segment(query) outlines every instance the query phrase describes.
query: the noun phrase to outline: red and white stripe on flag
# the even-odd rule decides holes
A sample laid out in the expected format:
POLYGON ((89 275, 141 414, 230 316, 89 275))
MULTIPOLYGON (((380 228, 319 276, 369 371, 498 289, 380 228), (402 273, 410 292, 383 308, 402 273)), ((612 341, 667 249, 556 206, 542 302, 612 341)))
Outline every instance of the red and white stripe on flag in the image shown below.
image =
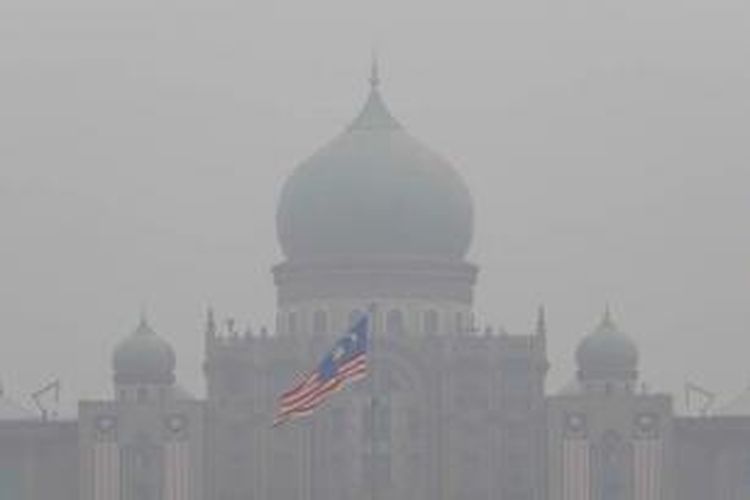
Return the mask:
POLYGON ((279 411, 274 421, 274 426, 279 425, 293 418, 308 415, 325 401, 328 396, 342 388, 346 384, 363 378, 367 373, 366 353, 361 353, 340 366, 335 376, 324 380, 318 369, 309 375, 297 386, 280 397, 279 411))

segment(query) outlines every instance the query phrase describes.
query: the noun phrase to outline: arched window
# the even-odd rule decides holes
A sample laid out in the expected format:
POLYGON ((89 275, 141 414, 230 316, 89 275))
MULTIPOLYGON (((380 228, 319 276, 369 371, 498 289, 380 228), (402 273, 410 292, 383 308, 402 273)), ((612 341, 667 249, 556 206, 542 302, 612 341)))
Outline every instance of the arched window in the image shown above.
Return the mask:
POLYGON ((464 321, 462 313, 458 312, 455 316, 455 327, 457 332, 459 333, 463 333, 465 329, 464 321))
POLYGON ((284 330, 283 329, 283 314, 279 312, 276 313, 275 324, 275 331, 279 332, 284 330))
POLYGON ((364 314, 361 310, 357 309, 355 309, 350 312, 349 317, 349 325, 350 327, 355 325, 360 319, 363 315, 364 314))
POLYGON ((397 309, 393 309, 388 312, 386 320, 386 332, 393 334, 399 334, 403 333, 404 329, 404 324, 403 313, 397 309))
POLYGON ((600 459, 599 486, 602 500, 624 500, 626 497, 626 488, 628 472, 626 465, 630 458, 626 456, 626 449, 622 438, 617 432, 609 430, 604 433, 600 446, 600 459))
POLYGON ((370 458, 372 461, 373 473, 376 474, 379 481, 389 482, 391 478, 392 432, 392 409, 390 397, 384 397, 375 399, 370 410, 362 413, 363 421, 362 429, 364 434, 364 439, 372 445, 372 454, 370 458))
POLYGON ((290 312, 288 316, 288 327, 287 329, 288 333, 293 335, 298 333, 298 318, 296 312, 290 312))
POLYGON ((326 333, 328 329, 327 322, 327 315, 325 311, 321 310, 317 310, 314 314, 313 319, 313 332, 316 334, 322 334, 326 333))
POLYGON ((424 326, 423 326, 425 334, 434 334, 438 333, 439 327, 439 320, 437 311, 433 310, 427 310, 424 315, 424 326))

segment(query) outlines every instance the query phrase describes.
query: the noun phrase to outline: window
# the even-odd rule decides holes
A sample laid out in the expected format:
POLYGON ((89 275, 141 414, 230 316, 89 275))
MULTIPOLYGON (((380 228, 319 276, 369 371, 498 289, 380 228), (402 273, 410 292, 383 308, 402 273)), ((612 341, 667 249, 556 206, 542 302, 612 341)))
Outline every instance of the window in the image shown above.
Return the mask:
POLYGON ((599 485, 602 500, 623 500, 625 496, 627 479, 626 474, 626 467, 625 463, 627 459, 624 453, 625 449, 622 437, 615 431, 609 430, 604 433, 600 446, 601 460, 599 475, 599 485))
POLYGON ((437 311, 434 310, 430 310, 425 313, 424 318, 424 334, 434 334, 438 333, 439 327, 439 320, 437 311))
POLYGON ((321 310, 317 310, 314 314, 313 319, 313 332, 316 334, 323 334, 327 332, 327 316, 326 312, 321 310))
POLYGON ((298 333, 298 324, 297 313, 295 312, 290 312, 288 316, 288 329, 287 329, 289 334, 294 334, 298 333))
POLYGON ((458 333, 462 333, 464 331, 465 327, 463 317, 463 316, 460 312, 455 314, 455 326, 456 330, 458 333))
POLYGON ((148 392, 146 387, 139 387, 137 388, 136 397, 136 401, 139 403, 145 403, 148 399, 148 392))
POLYGON ((363 315, 364 314, 361 310, 357 309, 355 309, 350 312, 349 317, 349 326, 354 326, 357 322, 363 315))
POLYGON ((386 323, 386 329, 387 333, 395 334, 399 334, 403 333, 404 327, 404 323, 403 314, 399 309, 394 309, 389 311, 387 316, 386 323))

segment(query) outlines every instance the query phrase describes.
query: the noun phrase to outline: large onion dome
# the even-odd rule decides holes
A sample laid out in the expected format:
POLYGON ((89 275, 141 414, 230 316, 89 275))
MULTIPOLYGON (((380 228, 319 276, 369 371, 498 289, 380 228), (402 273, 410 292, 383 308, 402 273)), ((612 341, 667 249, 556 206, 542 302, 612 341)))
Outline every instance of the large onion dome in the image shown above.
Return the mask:
POLYGON ((577 348, 576 357, 579 370, 579 378, 583 381, 631 381, 637 379, 638 360, 639 356, 637 346, 630 337, 621 332, 612 319, 608 308, 601 322, 594 332, 584 338, 577 348))
POLYGON ((472 198, 465 184, 451 165, 406 132, 390 113, 379 92, 377 70, 374 66, 369 98, 360 114, 346 130, 297 168, 283 187, 277 214, 277 231, 283 251, 290 260, 313 260, 334 257, 403 257, 448 260, 461 259, 467 251, 472 238, 473 216, 472 198))
POLYGON ((175 353, 171 345, 157 335, 149 325, 145 318, 141 318, 139 325, 133 333, 125 339, 115 348, 112 360, 115 382, 117 384, 158 384, 171 385, 174 381, 174 371, 176 363, 175 353))

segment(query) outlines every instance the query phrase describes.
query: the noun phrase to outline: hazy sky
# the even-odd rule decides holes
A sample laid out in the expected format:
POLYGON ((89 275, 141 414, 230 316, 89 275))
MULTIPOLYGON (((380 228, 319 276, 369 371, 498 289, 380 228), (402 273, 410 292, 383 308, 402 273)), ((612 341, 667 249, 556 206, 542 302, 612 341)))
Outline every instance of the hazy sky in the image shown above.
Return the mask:
POLYGON ((201 393, 202 329, 206 304, 253 326, 272 323, 275 292, 268 269, 280 260, 274 225, 276 199, 284 179, 301 160, 342 129, 363 103, 371 47, 378 45, 383 69, 383 91, 395 114, 415 135, 452 160, 472 190, 478 220, 470 259, 481 266, 476 308, 481 323, 501 324, 514 334, 530 332, 539 302, 548 307, 552 391, 572 377, 575 345, 597 322, 606 301, 610 301, 620 325, 640 343, 644 378, 657 387, 680 393, 687 379, 731 397, 750 383, 750 23, 748 0, 530 0, 441 2, 420 0, 290 2, 286 0, 3 0, 0 6, 0 375, 10 393, 21 399, 54 376, 62 377, 68 406, 78 398, 100 397, 110 391, 110 351, 135 325, 144 304, 155 328, 177 347, 180 379, 201 393))

